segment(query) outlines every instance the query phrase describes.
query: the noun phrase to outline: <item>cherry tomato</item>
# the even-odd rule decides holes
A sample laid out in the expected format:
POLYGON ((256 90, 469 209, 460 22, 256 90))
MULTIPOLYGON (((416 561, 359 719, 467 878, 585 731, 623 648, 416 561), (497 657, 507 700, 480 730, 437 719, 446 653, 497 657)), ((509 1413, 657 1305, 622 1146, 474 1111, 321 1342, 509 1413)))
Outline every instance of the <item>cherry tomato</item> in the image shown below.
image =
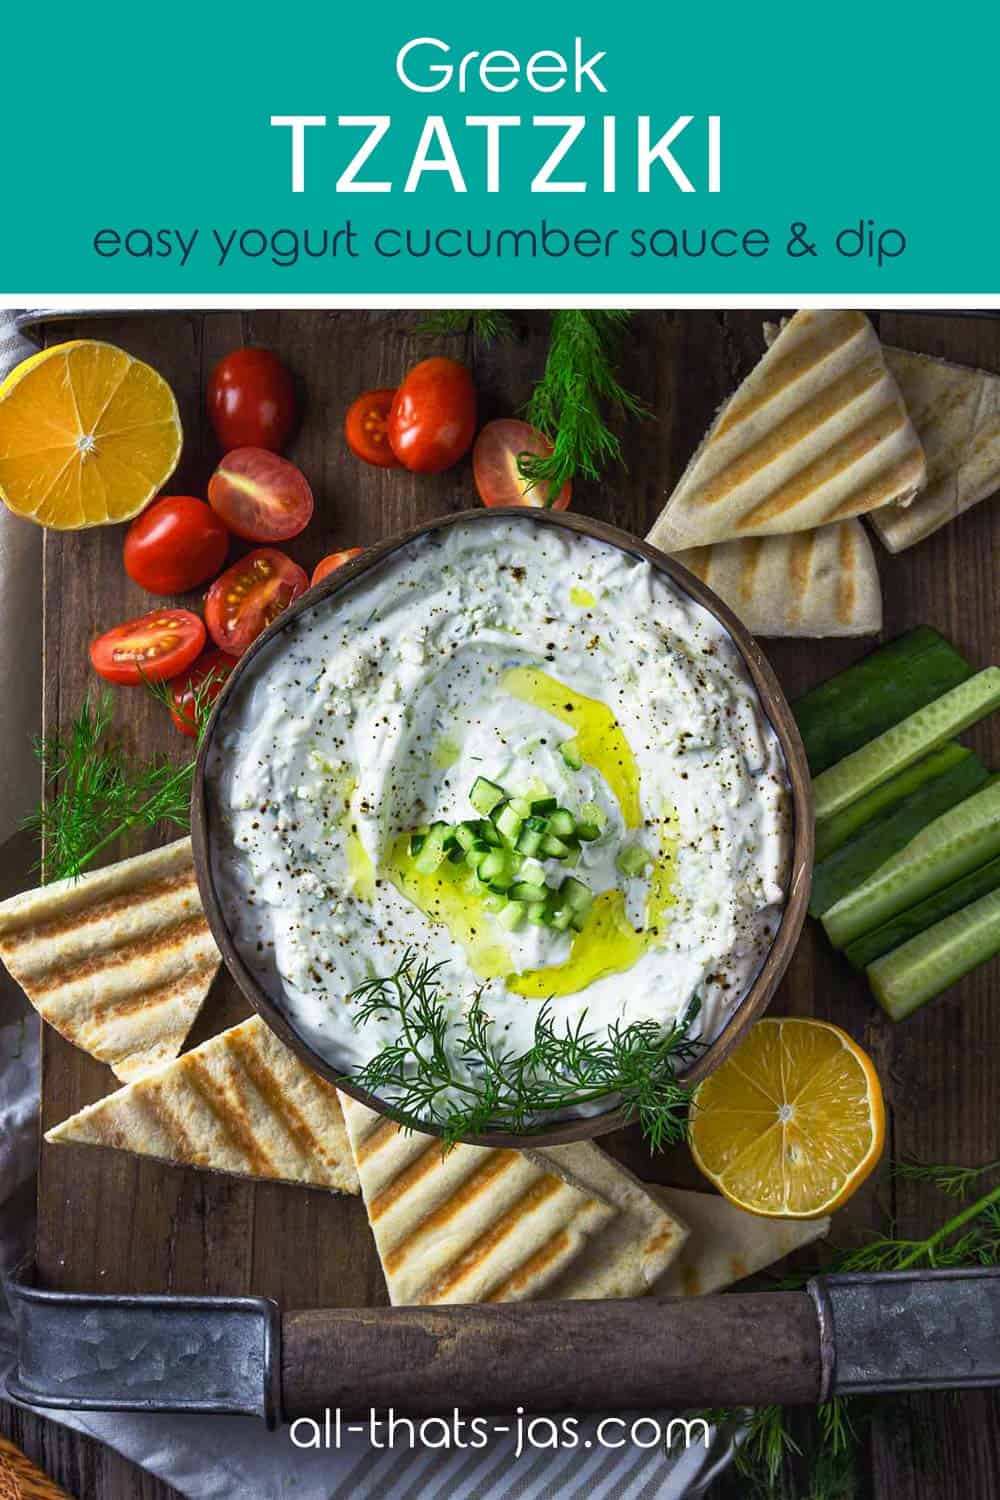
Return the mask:
POLYGON ((258 447, 242 447, 227 454, 209 480, 208 497, 211 507, 233 533, 247 540, 266 543, 287 540, 299 534, 312 518, 314 503, 311 487, 302 472, 288 460, 258 447))
POLYGON ((97 637, 91 644, 90 657, 95 670, 107 680, 118 684, 135 685, 143 681, 164 681, 178 675, 194 661, 205 643, 206 632, 202 620, 190 611, 181 609, 165 609, 155 611, 121 624, 97 637))
POLYGON ((261 631, 309 587, 307 574, 285 554, 275 548, 262 548, 251 552, 232 565, 213 583, 206 597, 205 618, 209 634, 219 648, 231 656, 240 656, 261 631))
POLYGON ((345 420, 345 434, 348 445, 355 456, 372 465, 383 467, 398 467, 399 463, 389 442, 387 423, 395 392, 393 388, 380 388, 367 391, 357 398, 348 409, 345 420))
POLYGON ((198 725, 195 718, 199 710, 214 702, 235 665, 234 657, 211 646, 197 658, 191 668, 179 678, 171 693, 174 706, 171 712, 173 723, 181 733, 191 738, 197 738, 198 725), (199 695, 198 690, 207 680, 207 685, 199 695))
POLYGON ((457 463, 469 449, 475 433, 476 417, 476 396, 471 375, 465 366, 449 358, 435 357, 420 362, 411 369, 395 394, 388 421, 389 440, 397 458, 408 469, 420 472, 440 472, 457 463))
POLYGON ((314 568, 310 582, 310 586, 314 586, 321 580, 357 556, 361 555, 363 548, 352 548, 326 555, 314 568))
POLYGON ((296 405, 294 380, 288 368, 270 351, 257 348, 238 348, 219 361, 211 377, 207 397, 208 411, 220 443, 224 449, 252 446, 277 451, 282 449, 295 425, 296 405))
POLYGON ((204 501, 190 495, 160 497, 129 525, 124 544, 124 565, 129 577, 141 587, 154 594, 177 594, 193 589, 216 574, 224 564, 229 547, 229 535, 221 520, 204 501))
MULTIPOLYGON (((488 423, 478 435, 473 451, 473 470, 476 488, 485 506, 520 505, 539 508, 546 507, 549 486, 544 483, 533 486, 518 471, 518 456, 523 453, 545 457, 552 453, 552 446, 544 436, 526 422, 515 419, 499 419, 488 423)), ((550 507, 555 510, 564 510, 570 505, 572 485, 567 481, 550 507)))

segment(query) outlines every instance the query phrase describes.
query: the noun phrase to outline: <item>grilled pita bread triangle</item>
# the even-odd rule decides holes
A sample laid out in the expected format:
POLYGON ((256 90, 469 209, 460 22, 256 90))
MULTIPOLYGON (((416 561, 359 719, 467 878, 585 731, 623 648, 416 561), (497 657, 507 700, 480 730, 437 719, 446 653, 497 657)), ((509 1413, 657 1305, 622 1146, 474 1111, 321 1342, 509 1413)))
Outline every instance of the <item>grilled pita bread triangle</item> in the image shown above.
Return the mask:
POLYGON ((681 1252, 656 1287, 656 1295, 665 1297, 702 1295, 717 1291, 761 1270, 829 1233, 830 1218, 807 1221, 764 1218, 734 1206, 720 1195, 651 1185, 649 1189, 670 1212, 682 1216, 690 1231, 681 1252))
POLYGON ((916 544, 973 506, 1000 490, 1000 375, 893 348, 885 348, 886 360, 899 386, 926 453, 928 470, 926 486, 910 507, 892 505, 873 512, 869 520, 888 550, 895 553, 916 544))
POLYGON ((737 538, 810 530, 890 503, 908 503, 926 480, 923 451, 871 324, 862 313, 807 310, 796 313, 734 395, 724 404, 649 536, 651 541, 669 553, 737 538))
POLYGON ((688 1233, 682 1217, 656 1198, 650 1189, 592 1142, 581 1142, 528 1153, 584 1189, 598 1194, 620 1210, 614 1219, 592 1237, 583 1251, 546 1290, 545 1297, 571 1299, 626 1298, 645 1295, 681 1253, 688 1233))
POLYGON ((882 623, 882 596, 873 548, 863 525, 853 517, 826 527, 779 536, 745 538, 674 553, 675 557, 724 600, 754 635, 807 638, 866 635, 880 631, 882 623))
POLYGON ((614 1218, 616 1209, 596 1195, 580 1189, 523 1152, 459 1144, 446 1151, 438 1138, 408 1132, 345 1094, 341 1102, 364 1198, 392 1304, 399 1305, 530 1300, 544 1294, 561 1272, 579 1256, 590 1239, 614 1218))
POLYGON ((0 903, 0 958, 43 1018, 73 1044, 111 1066, 120 1080, 131 1081, 177 1056, 222 961, 203 913, 195 877, 190 840, 186 839, 77 878, 58 881, 0 903))
POLYGON ((257 1016, 225 1031, 167 1065, 78 1112, 46 1134, 48 1143, 109 1146, 170 1163, 271 1180, 358 1192, 358 1180, 346 1135, 338 1091, 309 1070, 257 1016))

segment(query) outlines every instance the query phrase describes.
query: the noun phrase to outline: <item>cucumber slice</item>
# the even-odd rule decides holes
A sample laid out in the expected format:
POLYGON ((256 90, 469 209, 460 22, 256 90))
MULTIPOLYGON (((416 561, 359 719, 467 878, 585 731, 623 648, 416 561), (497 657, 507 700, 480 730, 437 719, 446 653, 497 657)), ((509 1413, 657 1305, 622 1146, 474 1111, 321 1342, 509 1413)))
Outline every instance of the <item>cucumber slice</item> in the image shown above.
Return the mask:
POLYGON ((910 716, 815 778, 813 786, 816 820, 829 818, 855 800, 940 746, 946 741, 1000 706, 1000 666, 985 669, 910 716))
POLYGON ((414 857, 419 854, 426 841, 427 835, 427 829, 416 831, 410 835, 408 848, 410 856, 414 857))
POLYGON ((563 859, 571 852, 572 845, 551 833, 545 836, 542 840, 540 852, 544 857, 550 858, 563 859))
POLYGON ((520 927, 524 920, 525 914, 525 908, 523 904, 507 900, 497 915, 497 923, 504 931, 512 931, 520 927))
POLYGON ((574 834, 577 839, 586 842, 590 842, 600 838, 601 828, 595 823, 577 819, 574 824, 574 834))
POLYGON ((997 857, 901 913, 891 920, 855 941, 844 950, 845 956, 856 969, 864 969, 875 960, 925 931, 939 921, 1000 887, 1000 857, 997 857))
POLYGON ((505 895, 490 889, 482 898, 482 904, 485 911, 498 916, 509 904, 505 895))
POLYGON ((993 774, 977 792, 940 816, 847 896, 826 912, 821 920, 833 945, 842 948, 1000 853, 1000 775, 993 774))
POLYGON ((803 740, 811 772, 815 776, 972 676, 972 667, 946 639, 930 627, 922 626, 874 651, 859 662, 798 699, 792 707, 803 740))
POLYGON ((636 843, 631 843, 623 846, 616 859, 616 866, 625 875, 631 877, 640 875, 649 863, 651 858, 647 851, 640 845, 636 843))
POLYGON ((529 903, 525 908, 528 921, 536 925, 549 925, 550 909, 546 900, 529 903))
POLYGON ((548 925, 558 931, 565 931, 569 929, 573 920, 574 912, 568 907, 558 907, 553 910, 548 925))
POLYGON ((512 861, 506 852, 501 850, 488 850, 482 857, 477 869, 480 877, 488 883, 500 883, 506 878, 512 878, 513 872, 512 861))
POLYGON ((502 787, 479 775, 473 784, 469 795, 469 799, 473 807, 484 817, 488 817, 496 805, 505 798, 506 794, 502 787))
POLYGON ((456 841, 462 849, 468 851, 479 839, 479 826, 470 822, 464 822, 457 825, 453 830, 456 841))
POLYGON ((818 864, 856 835, 865 826, 894 808, 922 785, 949 770, 973 752, 957 742, 951 741, 850 804, 839 813, 817 825, 815 832, 815 857, 818 864))
POLYGON ((978 789, 987 780, 987 771, 977 756, 968 751, 954 766, 907 797, 892 811, 863 828, 857 836, 814 867, 809 910, 814 917, 821 916, 914 839, 920 831, 978 789))
POLYGON ((877 1001, 893 1020, 901 1020, 949 987, 971 970, 1000 952, 1000 891, 995 890, 938 923, 871 964, 866 971, 877 1001))
POLYGON ((584 763, 576 738, 571 738, 561 742, 559 746, 559 752, 566 766, 573 771, 580 771, 584 763))
POLYGON ((524 903, 539 903, 545 901, 549 893, 547 885, 526 881, 518 881, 511 886, 509 894, 511 900, 524 903))

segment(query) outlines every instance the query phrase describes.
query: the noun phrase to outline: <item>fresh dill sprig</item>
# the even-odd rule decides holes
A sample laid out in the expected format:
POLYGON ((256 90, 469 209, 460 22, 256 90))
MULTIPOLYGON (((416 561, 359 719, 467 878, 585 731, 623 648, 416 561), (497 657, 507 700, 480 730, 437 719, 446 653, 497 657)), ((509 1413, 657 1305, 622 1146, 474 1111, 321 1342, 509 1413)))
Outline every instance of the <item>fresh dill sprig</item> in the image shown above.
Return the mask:
POLYGON ((893 1171, 894 1175, 906 1181, 928 1182, 944 1194, 959 1199, 964 1199, 977 1181, 986 1175, 1000 1170, 1000 1159, 974 1167, 966 1167, 947 1164, 930 1164, 908 1159, 895 1164, 893 1171))
POLYGON ((558 310, 553 313, 550 345, 545 370, 525 408, 525 419, 552 443, 552 453, 546 456, 523 454, 518 461, 521 474, 535 485, 546 484, 546 504, 552 504, 565 483, 579 475, 598 480, 608 466, 623 463, 620 439, 607 425, 607 415, 649 416, 647 407, 620 383, 616 374, 617 344, 632 314, 622 310, 558 310))
POLYGON ((389 1114, 408 1129, 433 1124, 448 1142, 494 1129, 527 1135, 550 1124, 553 1113, 617 1097, 629 1120, 637 1120, 652 1150, 684 1138, 688 1093, 674 1075, 676 1066, 695 1057, 701 1048, 681 1026, 666 1031, 653 1021, 611 1027, 604 1036, 584 1030, 586 1017, 558 1031, 548 1004, 539 1008, 531 1047, 521 1053, 505 1050, 493 1037, 491 1022, 477 994, 464 1019, 464 1031, 453 1031, 440 978, 443 963, 430 963, 408 949, 394 974, 371 979, 352 992, 355 1025, 392 1017, 397 1035, 346 1080, 386 1101, 389 1114))
POLYGON ((189 802, 194 762, 178 767, 162 756, 144 761, 132 756, 109 734, 113 713, 113 698, 107 692, 93 700, 87 699, 67 732, 56 731, 35 743, 48 793, 40 808, 25 821, 40 837, 43 847, 42 870, 46 881, 79 876, 109 844, 124 835, 164 825, 186 830, 189 825, 189 802))
POLYGON ((484 344, 510 341, 515 335, 514 321, 505 311, 481 309, 469 310, 443 309, 431 313, 418 324, 416 332, 419 337, 438 337, 471 333, 476 342, 484 344))
POLYGON ((143 675, 143 684, 155 699, 176 719, 183 722, 190 735, 200 743, 205 731, 218 690, 225 681, 229 674, 213 667, 200 681, 189 681, 191 700, 190 706, 173 696, 178 681, 154 681, 143 675))
MULTIPOLYGON (((835 1397, 817 1407, 800 1433, 798 1424, 792 1432, 786 1411, 774 1403, 751 1409, 717 1408, 687 1413, 688 1420, 700 1417, 712 1425, 731 1425, 746 1431, 733 1461, 759 1500, 785 1500, 784 1472, 786 1461, 798 1457, 809 1470, 808 1489, 801 1492, 804 1500, 859 1500, 859 1448, 864 1429, 875 1414, 882 1416, 898 1406, 900 1398, 835 1397)), ((1000 1266, 1000 1187, 996 1187, 957 1213, 922 1240, 880 1236, 835 1257, 824 1272, 878 1272, 977 1264, 984 1266, 1000 1266)), ((973 1167, 906 1162, 894 1165, 895 1174, 911 1179, 932 1181, 946 1196, 963 1197, 972 1183, 997 1167, 997 1162, 973 1167)), ((807 1273, 784 1278, 779 1285, 789 1289, 805 1284, 807 1273)))

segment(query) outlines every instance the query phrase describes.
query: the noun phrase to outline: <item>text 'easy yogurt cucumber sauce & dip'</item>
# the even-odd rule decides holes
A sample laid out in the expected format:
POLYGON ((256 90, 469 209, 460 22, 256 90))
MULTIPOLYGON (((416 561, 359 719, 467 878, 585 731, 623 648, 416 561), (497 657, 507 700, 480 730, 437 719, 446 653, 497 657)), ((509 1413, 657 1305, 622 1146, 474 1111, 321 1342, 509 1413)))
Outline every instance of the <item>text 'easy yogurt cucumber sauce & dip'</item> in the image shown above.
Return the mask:
POLYGON ((724 627, 657 570, 610 545, 524 518, 457 524, 408 544, 332 598, 319 602, 262 649, 224 708, 207 770, 219 828, 214 870, 238 950, 303 1038, 341 1071, 362 1065, 391 1037, 388 1019, 354 1024, 350 993, 371 977, 393 974, 408 949, 445 965, 440 978, 457 1029, 477 993, 503 1048, 519 1052, 530 1047, 540 1004, 549 999, 557 1029, 582 1018, 589 1033, 651 1019, 665 1026, 688 1017, 693 1035, 713 1036, 752 983, 776 934, 786 893, 792 806, 783 756, 742 658, 724 627))

